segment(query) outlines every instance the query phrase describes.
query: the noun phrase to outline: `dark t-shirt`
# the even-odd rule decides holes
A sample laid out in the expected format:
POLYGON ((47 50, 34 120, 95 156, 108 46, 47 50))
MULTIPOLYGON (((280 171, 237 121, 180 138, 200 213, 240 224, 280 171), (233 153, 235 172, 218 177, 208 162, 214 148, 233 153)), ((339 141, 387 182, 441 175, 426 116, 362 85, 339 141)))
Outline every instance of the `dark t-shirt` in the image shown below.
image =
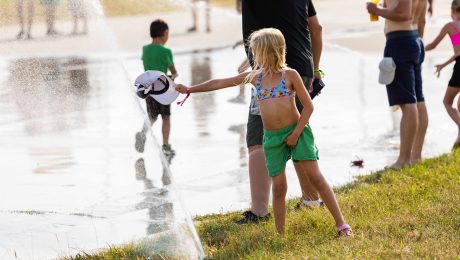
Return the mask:
MULTIPOLYGON (((308 27, 308 18, 317 15, 311 0, 242 0, 243 31, 243 38, 246 43, 251 33, 260 29, 272 27, 279 29, 285 37, 287 48, 286 58, 288 66, 298 71, 300 75, 312 78, 313 74, 311 44, 310 33, 308 27)), ((245 45, 248 56, 252 64, 252 58, 250 52, 248 52, 248 44, 245 45)))

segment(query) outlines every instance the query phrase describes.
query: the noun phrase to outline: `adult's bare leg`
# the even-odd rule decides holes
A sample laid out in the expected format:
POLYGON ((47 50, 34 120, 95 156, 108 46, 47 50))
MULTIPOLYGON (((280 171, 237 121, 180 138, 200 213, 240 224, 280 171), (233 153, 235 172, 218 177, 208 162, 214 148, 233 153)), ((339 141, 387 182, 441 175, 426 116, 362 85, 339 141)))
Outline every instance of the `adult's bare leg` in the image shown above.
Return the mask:
POLYGON ((17 38, 19 39, 23 36, 24 32, 24 19, 23 10, 24 0, 17 0, 16 3, 16 7, 17 13, 20 29, 19 34, 18 32, 17 38))
POLYGON ((418 115, 417 106, 414 102, 414 104, 405 104, 401 105, 402 112, 402 116, 400 124, 400 152, 397 161, 390 167, 397 169, 411 164, 411 158, 412 148, 414 143, 415 135, 417 131, 418 125, 418 115))
POLYGON ((249 147, 248 146, 249 158, 248 162, 249 166, 249 178, 250 182, 251 204, 251 212, 260 217, 268 214, 268 208, 270 191, 271 181, 265 163, 265 158, 263 150, 261 145, 257 145, 249 147))
POLYGON ((411 154, 411 163, 417 163, 421 161, 422 159, 422 152, 426 133, 428 125, 429 120, 428 117, 427 109, 425 103, 426 102, 418 102, 417 104, 418 120, 418 127, 416 132, 411 154))
POLYGON ((28 13, 27 34, 27 38, 31 38, 31 31, 34 15, 35 7, 34 0, 28 0, 28 13))

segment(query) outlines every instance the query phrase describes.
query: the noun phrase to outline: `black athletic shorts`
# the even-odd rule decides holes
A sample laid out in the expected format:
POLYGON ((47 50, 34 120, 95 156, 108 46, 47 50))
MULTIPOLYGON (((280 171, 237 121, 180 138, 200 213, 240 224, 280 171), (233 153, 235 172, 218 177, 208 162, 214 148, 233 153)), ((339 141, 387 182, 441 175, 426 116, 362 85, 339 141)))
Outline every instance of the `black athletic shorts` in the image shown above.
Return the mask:
POLYGON ((150 120, 153 121, 157 119, 158 115, 160 115, 163 117, 172 115, 171 114, 170 109, 170 105, 164 105, 160 103, 150 96, 149 96, 144 100, 146 101, 147 111, 150 120))
POLYGON ((449 82, 449 86, 452 87, 456 87, 460 88, 460 56, 456 58, 456 62, 454 66, 454 70, 452 76, 452 77, 449 82))

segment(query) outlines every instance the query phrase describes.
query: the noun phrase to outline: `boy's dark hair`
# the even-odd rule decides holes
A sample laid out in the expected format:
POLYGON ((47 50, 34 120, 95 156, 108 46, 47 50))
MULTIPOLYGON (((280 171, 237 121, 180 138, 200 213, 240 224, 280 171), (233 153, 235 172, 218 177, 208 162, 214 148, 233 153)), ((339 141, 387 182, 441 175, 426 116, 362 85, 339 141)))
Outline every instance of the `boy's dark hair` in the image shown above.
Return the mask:
POLYGON ((160 19, 157 19, 152 22, 150 26, 150 35, 153 39, 154 38, 160 37, 164 35, 165 31, 169 30, 168 24, 164 21, 160 19))

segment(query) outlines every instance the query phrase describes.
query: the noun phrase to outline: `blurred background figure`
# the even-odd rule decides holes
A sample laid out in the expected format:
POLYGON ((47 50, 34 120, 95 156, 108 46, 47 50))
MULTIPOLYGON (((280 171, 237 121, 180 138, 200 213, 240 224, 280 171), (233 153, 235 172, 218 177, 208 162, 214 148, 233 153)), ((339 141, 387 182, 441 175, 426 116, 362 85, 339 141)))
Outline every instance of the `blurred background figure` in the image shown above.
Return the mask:
POLYGON ((34 0, 16 0, 16 5, 18 18, 20 27, 20 31, 17 35, 17 39, 20 39, 25 36, 26 39, 30 39, 32 38, 31 33, 31 29, 33 21, 34 13, 34 0), (27 9, 27 31, 25 31, 25 22, 24 11, 24 7, 28 8, 27 9))
POLYGON ((58 35, 58 34, 54 27, 56 17, 56 13, 57 7, 59 3, 59 0, 40 0, 40 4, 45 8, 46 21, 47 27, 47 32, 46 34, 50 36, 54 36, 58 35))
MULTIPOLYGON (((229 102, 243 104, 245 104, 245 88, 244 86, 240 86, 239 88, 239 92, 237 96, 233 98, 229 99, 229 102)), ((250 68, 250 64, 248 59, 246 57, 239 66, 237 70, 239 72, 237 73, 242 73, 246 71, 246 70, 250 68)), ((237 42, 236 42, 233 47, 233 49, 234 49, 239 46, 244 44, 244 41, 242 40, 237 42)))
POLYGON ((81 32, 82 34, 86 34, 88 33, 87 22, 87 14, 86 1, 84 0, 68 0, 68 7, 73 19, 74 24, 73 25, 73 29, 71 34, 74 35, 78 34, 78 23, 81 18, 83 25, 83 27, 81 32))
POLYGON ((191 5, 193 24, 191 25, 193 26, 188 29, 188 32, 196 32, 198 28, 197 23, 198 25, 198 6, 199 2, 204 2, 205 4, 205 12, 206 18, 205 16, 206 22, 206 32, 210 32, 211 31, 210 24, 210 9, 209 0, 190 0, 192 1, 191 5))

